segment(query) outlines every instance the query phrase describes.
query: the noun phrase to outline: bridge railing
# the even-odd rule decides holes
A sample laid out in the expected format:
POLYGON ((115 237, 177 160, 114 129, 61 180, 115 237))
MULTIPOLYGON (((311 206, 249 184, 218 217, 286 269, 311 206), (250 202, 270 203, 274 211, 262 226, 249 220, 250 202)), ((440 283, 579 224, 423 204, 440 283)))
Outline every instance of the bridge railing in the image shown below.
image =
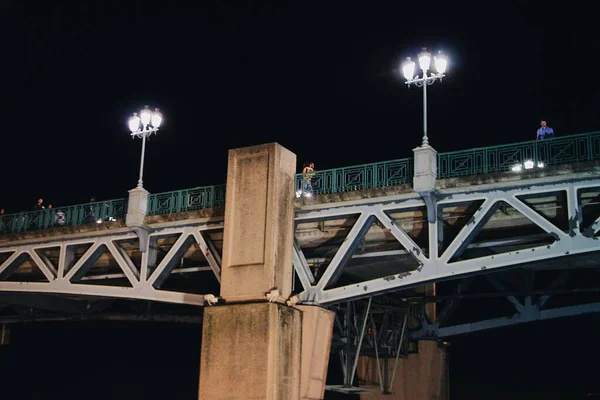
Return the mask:
MULTIPOLYGON (((394 160, 353 166, 340 168, 316 171, 310 180, 314 195, 322 194, 335 193, 384 187, 404 184, 412 181, 413 169, 413 158, 405 158, 394 160)), ((302 190, 302 184, 303 174, 296 174, 296 191, 302 190)))
POLYGON ((216 185, 212 186, 198 187, 154 194, 149 195, 148 204, 147 215, 156 215, 182 212, 217 207, 223 207, 225 203, 225 185, 216 185))
POLYGON ((11 214, 7 214, 0 216, 0 233, 15 233, 57 227, 78 225, 123 219, 126 213, 126 199, 115 199, 54 208, 11 214))
POLYGON ((508 171, 517 164, 521 164, 528 160, 534 161, 536 163, 542 162, 546 165, 555 165, 600 159, 600 132, 591 132, 574 135, 494 146, 475 148, 451 152, 438 153, 438 178, 448 178, 508 171))
MULTIPOLYGON (((530 160, 548 165, 562 164, 600 159, 600 132, 586 133, 536 141, 531 141, 495 146, 476 148, 438 154, 438 178, 447 178, 508 171, 515 165, 530 160)), ((405 158, 394 160, 318 171, 310 178, 314 195, 369 189, 411 183, 413 175, 413 158, 405 158)), ((115 199, 35 211, 0 216, 0 233, 20 232, 55 227, 123 219, 126 213, 126 199, 115 199), (59 210, 65 215, 60 219, 59 210)), ((224 206, 225 200, 225 185, 213 185, 153 194, 149 195, 147 215, 155 215, 189 211, 224 206)), ((302 190, 302 173, 295 176, 296 191, 302 190)))

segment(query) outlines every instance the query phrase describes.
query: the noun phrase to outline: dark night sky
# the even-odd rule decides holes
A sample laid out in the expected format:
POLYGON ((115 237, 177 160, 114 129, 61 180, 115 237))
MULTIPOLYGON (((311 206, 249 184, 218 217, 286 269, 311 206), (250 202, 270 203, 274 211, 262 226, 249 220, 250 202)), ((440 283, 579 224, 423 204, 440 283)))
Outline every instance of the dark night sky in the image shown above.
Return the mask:
POLYGON ((2 147, 0 163, 3 179, 0 206, 11 212, 30 209, 39 195, 55 205, 85 203, 92 194, 101 200, 124 197, 137 181, 141 142, 129 138, 126 119, 145 104, 161 108, 165 115, 164 129, 148 144, 144 184, 152 193, 225 182, 227 149, 276 141, 298 154, 298 163, 311 159, 322 169, 411 156, 422 135, 422 90, 405 86, 397 68, 404 57, 417 54, 421 46, 445 50, 451 58, 447 79, 429 89, 429 131, 432 145, 440 151, 534 139, 541 116, 561 135, 596 130, 600 95, 595 78, 583 82, 574 78, 594 70, 598 56, 594 23, 577 8, 523 1, 488 4, 477 9, 452 2, 427 2, 433 8, 429 14, 411 12, 421 7, 400 2, 311 2, 173 1, 3 1, 0 7, 2 147))
MULTIPOLYGON (((451 58, 447 78, 429 89, 429 136, 438 152, 533 139, 541 117, 561 135, 597 130, 600 92, 596 79, 582 79, 587 74, 593 76, 598 62, 597 25, 593 15, 573 2, 509 1, 458 5, 454 2, 323 2, 163 1, 90 0, 24 1, 4 0, 0 6, 0 58, 1 174, 0 207, 12 212, 31 209, 39 195, 54 205, 83 203, 94 194, 99 200, 124 197, 136 185, 141 143, 129 137, 126 122, 129 115, 146 104, 161 108, 165 116, 164 128, 147 146, 144 184, 151 193, 225 182, 227 149, 276 141, 297 154, 299 163, 310 158, 321 169, 408 157, 422 136, 422 92, 416 88, 406 89, 397 69, 403 57, 416 55, 422 45, 432 50, 443 49, 451 58)), ((564 352, 577 337, 549 327, 549 351, 564 352)), ((464 357, 471 357, 482 344, 500 335, 492 333, 464 341, 464 357)), ((89 370, 89 379, 106 376, 82 358, 71 359, 72 368, 89 370)), ((495 384, 521 379, 506 361, 495 384)), ((43 372, 34 368, 44 354, 27 353, 34 380, 43 372)), ((533 345, 541 327, 517 330, 533 345)), ((474 364, 459 381, 477 380, 478 364, 474 364)), ((146 327, 146 333, 160 340, 160 327, 146 327)), ((101 339, 90 327, 88 344, 101 339)), ((531 372, 540 367, 537 359, 530 360, 531 372)), ((517 364, 522 361, 516 351, 509 356, 517 364)), ((106 334, 126 336, 126 328, 106 334)), ((24 330, 34 338, 35 325, 24 330)), ((170 354, 170 343, 160 354, 170 354)), ((546 378, 533 374, 538 383, 546 378)), ((197 346, 190 335, 190 347, 197 346)))

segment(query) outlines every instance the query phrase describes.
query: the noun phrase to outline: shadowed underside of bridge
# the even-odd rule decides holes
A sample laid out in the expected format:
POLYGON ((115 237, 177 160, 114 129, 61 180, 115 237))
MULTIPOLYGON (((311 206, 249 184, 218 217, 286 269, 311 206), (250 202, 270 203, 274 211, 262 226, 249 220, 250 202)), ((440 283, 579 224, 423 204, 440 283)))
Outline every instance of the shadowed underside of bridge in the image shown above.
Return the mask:
MULTIPOLYGON (((600 182, 596 164, 565 172, 560 170, 520 175, 502 175, 439 181, 437 194, 428 202, 404 186, 320 196, 296 202, 294 264, 295 270, 294 291, 299 302, 323 304, 345 313, 350 300, 364 305, 368 298, 375 296, 371 309, 410 315, 408 326, 415 338, 453 335, 508 324, 597 311, 598 263, 600 220, 600 182), (471 299, 490 305, 499 315, 454 312, 460 302, 467 303, 471 299), (435 301, 441 310, 432 322, 420 307, 435 301), (428 282, 441 282, 435 295, 425 296, 421 288, 428 282), (452 314, 454 327, 444 330, 452 314)), ((223 209, 210 209, 193 212, 146 217, 146 229, 131 230, 120 221, 7 235, 0 240, 0 303, 6 304, 0 314, 8 322, 31 319, 34 308, 45 318, 64 316, 119 318, 114 309, 161 320, 163 314, 181 322, 200 322, 200 311, 190 306, 204 305, 204 294, 218 295, 223 237, 223 209), (146 300, 144 308, 130 300, 146 300)))

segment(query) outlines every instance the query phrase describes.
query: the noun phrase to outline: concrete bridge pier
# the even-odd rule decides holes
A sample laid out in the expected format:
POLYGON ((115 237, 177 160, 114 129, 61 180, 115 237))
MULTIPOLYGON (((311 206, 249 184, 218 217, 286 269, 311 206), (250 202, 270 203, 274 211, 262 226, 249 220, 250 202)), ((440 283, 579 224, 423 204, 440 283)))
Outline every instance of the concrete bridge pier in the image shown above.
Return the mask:
POLYGON ((297 159, 294 154, 275 143, 229 150, 221 286, 220 296, 225 303, 205 308, 202 340, 199 396, 201 400, 250 399, 272 400, 323 399, 334 317, 333 313, 320 307, 308 306, 289 307, 285 302, 291 296, 294 216, 294 179, 297 159))
POLYGON ((387 365, 387 371, 382 371, 386 366, 381 359, 377 366, 377 359, 370 357, 361 357, 358 364, 357 375, 360 386, 365 389, 369 389, 373 392, 365 392, 360 395, 361 400, 443 400, 449 398, 449 386, 448 365, 446 349, 435 341, 420 340, 418 344, 418 352, 411 354, 406 358, 399 358, 397 364, 391 358, 387 365), (379 377, 379 375, 390 377, 384 390, 384 394, 381 389, 382 385, 379 377))

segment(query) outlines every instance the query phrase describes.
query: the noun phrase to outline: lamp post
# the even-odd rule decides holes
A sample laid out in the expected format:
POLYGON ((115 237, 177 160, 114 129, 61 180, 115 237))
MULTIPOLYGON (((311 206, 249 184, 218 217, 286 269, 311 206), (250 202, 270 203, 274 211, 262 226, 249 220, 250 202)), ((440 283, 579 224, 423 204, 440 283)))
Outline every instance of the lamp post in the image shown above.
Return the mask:
POLYGON ((422 145, 428 145, 427 124, 427 86, 432 85, 435 81, 440 80, 444 77, 448 62, 447 57, 440 51, 434 57, 435 68, 438 73, 429 72, 431 64, 431 55, 424 47, 418 56, 419 66, 422 71, 422 76, 415 75, 415 63, 409 56, 402 65, 401 69, 406 81, 408 87, 413 84, 418 87, 423 87, 423 134, 422 145))
POLYGON ((138 183, 136 188, 143 188, 143 174, 146 139, 151 135, 157 133, 162 122, 163 118, 157 107, 153 113, 146 105, 145 107, 139 114, 135 113, 129 119, 128 123, 132 138, 137 137, 142 139, 142 145, 140 167, 138 183))

